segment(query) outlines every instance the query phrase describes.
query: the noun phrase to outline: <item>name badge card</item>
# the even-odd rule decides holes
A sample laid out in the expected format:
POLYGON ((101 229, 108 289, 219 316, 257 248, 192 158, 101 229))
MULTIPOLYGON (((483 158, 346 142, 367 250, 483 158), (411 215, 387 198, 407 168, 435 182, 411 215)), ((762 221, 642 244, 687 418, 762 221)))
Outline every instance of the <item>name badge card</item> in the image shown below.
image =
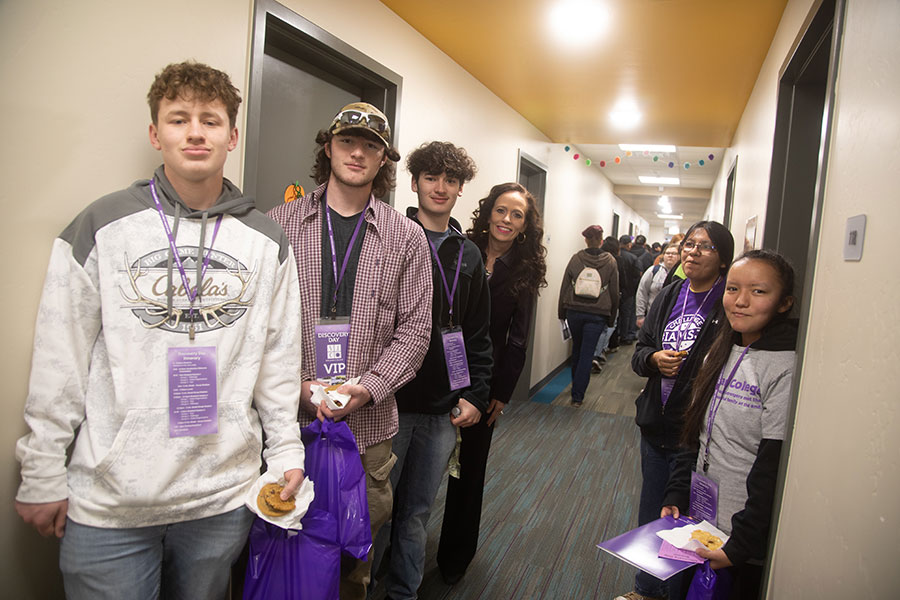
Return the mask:
POLYGON ((168 349, 169 421, 169 437, 199 436, 218 433, 216 347, 173 347, 168 349))
POLYGON ((694 517, 707 521, 711 523, 716 523, 718 496, 718 484, 711 479, 697 472, 692 472, 691 483, 689 507, 689 514, 694 517))
POLYGON ((461 327, 454 327, 452 328, 443 328, 441 331, 444 354, 449 380, 451 390, 456 390, 470 386, 470 378, 464 339, 461 327))
POLYGON ((322 319, 315 325, 316 369, 316 376, 319 381, 326 382, 333 385, 347 381, 347 362, 350 328, 350 319, 345 317, 334 319, 322 319))

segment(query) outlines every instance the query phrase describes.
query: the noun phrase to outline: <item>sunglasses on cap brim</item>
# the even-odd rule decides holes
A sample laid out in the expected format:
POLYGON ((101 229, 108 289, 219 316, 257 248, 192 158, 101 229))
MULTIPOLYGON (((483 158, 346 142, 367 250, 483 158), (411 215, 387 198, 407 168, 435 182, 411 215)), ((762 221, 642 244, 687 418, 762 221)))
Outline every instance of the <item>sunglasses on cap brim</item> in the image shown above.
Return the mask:
POLYGON ((386 120, 378 115, 357 110, 352 109, 343 111, 336 116, 333 123, 332 128, 339 127, 356 127, 363 126, 381 135, 383 135, 389 128, 386 120))

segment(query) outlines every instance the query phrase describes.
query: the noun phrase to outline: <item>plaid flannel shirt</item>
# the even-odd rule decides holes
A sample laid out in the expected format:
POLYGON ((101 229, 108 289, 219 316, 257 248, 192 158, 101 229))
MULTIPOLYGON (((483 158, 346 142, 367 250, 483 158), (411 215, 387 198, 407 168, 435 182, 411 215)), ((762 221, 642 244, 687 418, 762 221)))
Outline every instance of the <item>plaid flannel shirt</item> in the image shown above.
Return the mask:
MULTIPOLYGON (((348 355, 348 376, 361 376, 360 382, 371 394, 372 400, 345 418, 356 439, 360 451, 394 436, 399 428, 394 392, 413 378, 420 367, 430 342, 432 299, 431 261, 425 236, 421 228, 385 203, 372 199, 365 215, 367 226, 357 270, 353 297, 348 355)), ((302 341, 302 380, 316 380, 314 328, 320 317, 321 295, 321 244, 326 243, 322 238, 322 195, 327 184, 323 184, 307 196, 274 208, 267 214, 282 226, 289 240, 297 262, 300 286, 302 341)), ((299 417, 301 427, 311 423, 312 418, 301 409, 299 417)))

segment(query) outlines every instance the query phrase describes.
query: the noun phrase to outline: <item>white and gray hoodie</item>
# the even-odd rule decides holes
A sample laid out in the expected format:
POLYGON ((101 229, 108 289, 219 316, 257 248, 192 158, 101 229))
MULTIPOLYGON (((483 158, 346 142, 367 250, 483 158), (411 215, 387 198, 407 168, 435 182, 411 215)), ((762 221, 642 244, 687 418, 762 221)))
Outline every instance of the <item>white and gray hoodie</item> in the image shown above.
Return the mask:
POLYGON ((216 216, 224 215, 192 313, 177 268, 172 275, 168 240, 146 179, 100 199, 86 208, 54 242, 37 318, 32 368, 24 417, 31 431, 17 442, 16 454, 23 468, 17 500, 31 504, 69 499, 68 516, 80 524, 110 528, 149 526, 208 517, 236 509, 258 475, 263 455, 272 473, 303 467, 304 453, 297 420, 300 385, 300 313, 296 264, 283 231, 226 179, 218 202, 206 212, 194 211, 182 202, 159 166, 155 173, 156 187, 191 285, 196 285, 197 267, 210 245, 216 216), (215 347, 218 434, 177 437, 169 436, 169 395, 167 357, 170 347, 215 347), (187 332, 193 320, 197 337, 192 343, 187 332), (68 466, 65 452, 75 439, 68 466))

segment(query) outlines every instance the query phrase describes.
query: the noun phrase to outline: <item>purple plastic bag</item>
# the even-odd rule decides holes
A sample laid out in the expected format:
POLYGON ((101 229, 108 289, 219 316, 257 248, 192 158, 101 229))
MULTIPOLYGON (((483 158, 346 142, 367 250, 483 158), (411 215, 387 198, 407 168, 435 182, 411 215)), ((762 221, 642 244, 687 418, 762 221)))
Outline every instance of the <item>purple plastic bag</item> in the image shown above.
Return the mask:
POLYGON ((337 536, 337 524, 334 516, 322 511, 310 509, 302 520, 303 527, 301 531, 282 529, 257 517, 252 526, 249 538, 249 559, 244 583, 243 600, 338 600, 340 580, 340 546, 334 542, 337 536))
POLYGON ((300 431, 306 452, 305 475, 315 483, 315 497, 302 521, 302 531, 285 530, 257 518, 251 529, 249 540, 249 558, 243 593, 244 600, 339 600, 341 553, 364 560, 372 546, 371 530, 366 492, 366 478, 353 434, 345 422, 336 423, 326 419, 323 423, 317 420, 300 431))
POLYGON ((685 600, 727 600, 730 594, 731 589, 731 574, 728 569, 724 569, 717 571, 712 569, 708 560, 695 569, 693 578, 685 600))
POLYGON ((337 542, 343 553, 358 559, 366 559, 372 544, 371 530, 366 492, 366 478, 355 439, 347 424, 342 421, 336 423, 327 418, 323 421, 315 420, 301 431, 301 436, 306 449, 305 474, 315 483, 315 497, 310 507, 334 515, 337 523, 337 542))

